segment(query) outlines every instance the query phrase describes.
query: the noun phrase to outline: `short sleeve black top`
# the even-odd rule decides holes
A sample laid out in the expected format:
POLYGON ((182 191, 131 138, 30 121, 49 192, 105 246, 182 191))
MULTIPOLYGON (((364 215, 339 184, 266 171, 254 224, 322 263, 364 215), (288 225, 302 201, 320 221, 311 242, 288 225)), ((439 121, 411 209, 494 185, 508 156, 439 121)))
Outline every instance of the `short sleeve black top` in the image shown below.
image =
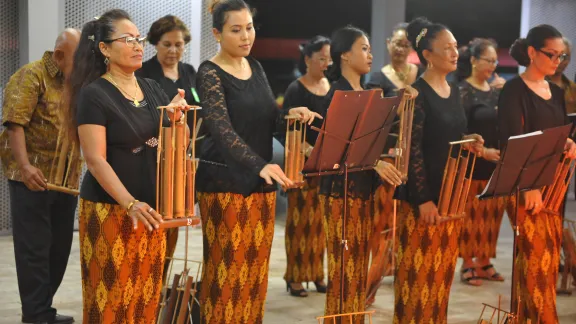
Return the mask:
POLYGON ((283 115, 278 107, 262 66, 257 60, 247 56, 252 72, 251 77, 246 80, 239 79, 228 73, 211 61, 205 61, 199 67, 196 81, 202 106, 201 114, 207 132, 206 137, 202 142, 199 156, 200 162, 196 178, 197 190, 203 192, 228 192, 242 194, 246 196, 257 192, 270 192, 276 190, 276 185, 267 185, 259 175, 263 167, 272 160, 273 148, 273 132, 283 123, 283 115))
POLYGON ((545 100, 529 88, 519 75, 505 84, 500 95, 498 105, 498 121, 500 137, 500 145, 503 150, 509 137, 532 132, 565 125, 569 123, 568 117, 565 112, 565 104, 564 91, 559 87, 553 83, 549 83, 552 95, 549 100, 545 100))
MULTIPOLYGON (((493 88, 488 91, 483 91, 473 87, 470 83, 463 81, 459 86, 462 103, 468 122, 468 133, 481 135, 484 140, 484 146, 488 148, 499 148, 498 126, 498 122, 497 118, 498 114, 498 104, 499 90, 493 88)), ((477 158, 473 175, 473 179, 478 180, 489 180, 496 167, 495 163, 481 158, 477 158)))
POLYGON ((415 100, 415 108, 413 120, 411 149, 410 154, 408 181, 408 200, 414 207, 429 201, 438 202, 444 170, 449 150, 449 142, 460 140, 467 131, 467 121, 462 106, 458 87, 452 84, 449 98, 442 98, 436 92, 423 78, 419 78, 412 86, 420 93, 415 100))
MULTIPOLYGON (((290 108, 301 107, 306 107, 310 110, 315 112, 325 117, 327 107, 325 105, 325 96, 319 96, 309 91, 299 80, 295 80, 290 84, 285 93, 283 105, 283 109, 286 114, 290 108)), ((314 145, 318 136, 318 132, 309 127, 306 131, 306 140, 310 145, 314 145)), ((316 118, 311 125, 321 129, 323 120, 316 118)))
MULTIPOLYGON (((149 140, 158 136, 160 117, 158 106, 169 104, 170 100, 155 81, 148 79, 137 78, 138 83, 144 94, 144 99, 137 108, 133 102, 124 97, 118 89, 107 80, 99 78, 81 90, 78 96, 78 102, 77 121, 78 125, 91 124, 104 126, 106 130, 106 159, 128 192, 137 199, 154 206, 156 202, 155 198, 156 174, 156 146, 146 144, 149 140)), ((87 170, 82 183, 80 194, 81 198, 92 201, 114 204, 118 204, 101 186, 91 172, 87 170)), ((169 122, 165 115, 164 123, 169 122)))

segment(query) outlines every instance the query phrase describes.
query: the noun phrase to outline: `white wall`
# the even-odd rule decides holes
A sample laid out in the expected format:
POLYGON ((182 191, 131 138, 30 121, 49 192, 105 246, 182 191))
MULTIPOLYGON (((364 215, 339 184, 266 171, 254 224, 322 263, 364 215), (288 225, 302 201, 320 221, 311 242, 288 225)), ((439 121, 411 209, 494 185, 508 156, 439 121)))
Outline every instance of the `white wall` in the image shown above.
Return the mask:
POLYGON ((46 50, 53 50, 55 41, 60 32, 64 29, 64 10, 65 0, 20 0, 19 14, 21 31, 20 36, 21 50, 20 61, 21 65, 40 59, 46 50))

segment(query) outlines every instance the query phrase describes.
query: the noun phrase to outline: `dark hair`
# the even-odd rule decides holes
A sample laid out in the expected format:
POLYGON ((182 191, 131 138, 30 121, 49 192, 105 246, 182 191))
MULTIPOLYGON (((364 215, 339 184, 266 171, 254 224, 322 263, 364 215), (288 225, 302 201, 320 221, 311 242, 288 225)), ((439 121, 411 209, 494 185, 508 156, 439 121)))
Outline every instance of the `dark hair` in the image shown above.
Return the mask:
POLYGON ((331 43, 330 39, 320 35, 318 35, 311 39, 307 42, 300 45, 300 49, 301 55, 300 60, 298 65, 299 71, 303 74, 305 74, 307 70, 305 62, 306 57, 310 58, 313 54, 320 51, 326 45, 330 45, 331 43))
POLYGON ((472 69, 471 58, 474 57, 478 60, 489 47, 493 47, 496 51, 497 47, 497 43, 491 39, 479 38, 475 38, 466 46, 460 47, 459 52, 458 65, 456 73, 458 81, 461 81, 469 77, 472 73, 472 69))
POLYGON ((160 40, 164 34, 176 30, 178 30, 182 32, 185 44, 187 44, 190 42, 191 38, 190 32, 184 22, 177 17, 172 15, 167 15, 155 21, 151 26, 149 31, 147 35, 147 41, 153 45, 157 45, 160 40))
POLYGON ((107 66, 104 62, 105 58, 99 47, 100 42, 108 43, 111 36, 115 30, 114 24, 118 21, 123 20, 132 20, 125 10, 113 9, 106 12, 100 17, 93 20, 87 23, 83 26, 79 43, 74 56, 73 67, 71 74, 66 83, 66 90, 65 101, 68 107, 67 118, 70 134, 73 139, 77 140, 77 127, 76 123, 77 97, 81 89, 97 79, 107 72, 107 66))
POLYGON ((510 55, 517 61, 519 65, 526 67, 530 65, 530 58, 528 54, 528 47, 532 46, 534 49, 538 50, 544 47, 547 40, 557 38, 563 38, 562 34, 554 27, 546 24, 542 24, 531 28, 526 38, 518 38, 512 45, 510 49, 510 55))
POLYGON ((432 50, 431 43, 436 37, 438 33, 445 30, 449 30, 447 27, 441 24, 431 22, 424 17, 418 17, 411 21, 408 25, 406 29, 408 39, 417 53, 420 61, 423 66, 427 65, 427 61, 424 57, 423 52, 425 50, 432 50), (420 36, 421 32, 423 34, 420 36))
POLYGON ((241 0, 211 0, 209 7, 209 11, 212 15, 213 27, 214 28, 221 32, 223 27, 226 22, 227 18, 227 13, 233 11, 240 11, 246 9, 252 14, 251 8, 245 1, 241 0))
POLYGON ((363 36, 369 37, 364 31, 354 26, 347 26, 337 30, 332 34, 331 41, 331 47, 330 52, 333 63, 329 70, 327 72, 327 76, 330 81, 336 81, 342 76, 341 65, 341 55, 351 50, 354 43, 357 39, 363 36))

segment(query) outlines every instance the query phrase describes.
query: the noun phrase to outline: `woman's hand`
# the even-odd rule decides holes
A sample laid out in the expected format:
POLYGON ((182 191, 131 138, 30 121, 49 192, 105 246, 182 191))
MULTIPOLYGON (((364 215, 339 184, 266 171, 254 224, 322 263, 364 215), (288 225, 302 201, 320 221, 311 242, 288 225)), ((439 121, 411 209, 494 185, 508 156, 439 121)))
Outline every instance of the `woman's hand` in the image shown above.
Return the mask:
POLYGON ((296 108, 291 108, 288 113, 290 115, 294 115, 299 116, 299 119, 301 122, 308 123, 308 125, 311 125, 315 118, 323 119, 323 117, 319 114, 315 112, 310 111, 307 107, 294 107, 296 108))
POLYGON ((525 208, 527 211, 531 211, 532 214, 538 214, 542 208, 543 207, 542 200, 542 195, 540 191, 541 190, 530 190, 532 191, 528 191, 524 192, 524 200, 525 208))
POLYGON ((409 85, 408 84, 405 88, 405 93, 410 97, 407 99, 415 99, 419 94, 418 90, 409 85))
POLYGON ((501 77, 496 73, 494 74, 494 78, 490 84, 491 87, 498 89, 502 88, 506 82, 506 79, 505 79, 501 77))
POLYGON ((290 179, 288 179, 280 167, 276 164, 268 164, 260 171, 259 176, 265 180, 267 184, 271 185, 273 184, 272 180, 274 180, 280 184, 284 188, 289 188, 295 185, 290 179))
POLYGON ((434 202, 430 201, 427 202, 420 205, 419 204, 419 209, 420 219, 426 223, 430 225, 439 225, 441 220, 437 207, 434 202))
POLYGON ((575 159, 576 157, 576 145, 572 139, 568 138, 566 142, 564 150, 566 151, 566 156, 571 159, 575 159))
POLYGON ((470 135, 465 135, 463 138, 464 140, 473 139, 475 140, 475 142, 462 144, 465 149, 469 150, 475 154, 481 156, 482 153, 484 148, 484 141, 482 137, 478 134, 468 134, 470 135))
POLYGON ((379 159, 374 169, 378 174, 379 176, 390 184, 396 186, 402 185, 402 176, 401 172, 396 169, 393 164, 380 160, 379 159))
POLYGON ((481 156, 482 157, 486 160, 488 161, 495 162, 500 160, 500 150, 491 148, 484 148, 482 153, 481 156))
POLYGON ((168 115, 171 121, 172 120, 178 121, 182 118, 183 114, 182 110, 183 111, 187 109, 187 103, 185 99, 185 91, 182 89, 178 89, 178 93, 172 100, 168 106, 170 108, 167 108, 168 115))
POLYGON ((137 229, 138 221, 142 222, 150 232, 151 230, 159 228, 159 224, 163 222, 162 216, 158 213, 146 203, 137 201, 133 204, 128 211, 128 215, 133 219, 134 229, 137 229))

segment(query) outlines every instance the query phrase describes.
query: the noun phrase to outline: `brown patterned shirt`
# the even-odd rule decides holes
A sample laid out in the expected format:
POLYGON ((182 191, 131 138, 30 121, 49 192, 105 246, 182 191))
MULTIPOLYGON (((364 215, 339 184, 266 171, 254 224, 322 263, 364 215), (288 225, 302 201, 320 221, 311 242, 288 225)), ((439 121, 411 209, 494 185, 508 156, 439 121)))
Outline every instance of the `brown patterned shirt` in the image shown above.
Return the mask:
MULTIPOLYGON (((52 52, 47 51, 40 60, 28 64, 19 69, 10 79, 5 88, 2 112, 2 125, 6 126, 11 123, 23 126, 25 135, 28 158, 31 164, 40 169, 45 177, 53 184, 60 184, 55 178, 57 171, 57 164, 56 156, 57 146, 62 146, 62 140, 68 137, 58 135, 65 130, 61 127, 63 118, 61 101, 63 93, 63 75, 52 58, 52 52)), ((7 127, 0 135, 0 157, 5 177, 11 180, 22 181, 20 171, 10 149, 7 127)), ((64 168, 70 168, 67 187, 77 189, 81 172, 82 162, 78 149, 74 149, 74 154, 62 159, 64 168)))
POLYGON ((565 93, 565 99, 566 113, 569 114, 576 113, 576 84, 574 81, 570 80, 565 76, 564 75, 562 76, 563 82, 562 88, 564 89, 565 93))

